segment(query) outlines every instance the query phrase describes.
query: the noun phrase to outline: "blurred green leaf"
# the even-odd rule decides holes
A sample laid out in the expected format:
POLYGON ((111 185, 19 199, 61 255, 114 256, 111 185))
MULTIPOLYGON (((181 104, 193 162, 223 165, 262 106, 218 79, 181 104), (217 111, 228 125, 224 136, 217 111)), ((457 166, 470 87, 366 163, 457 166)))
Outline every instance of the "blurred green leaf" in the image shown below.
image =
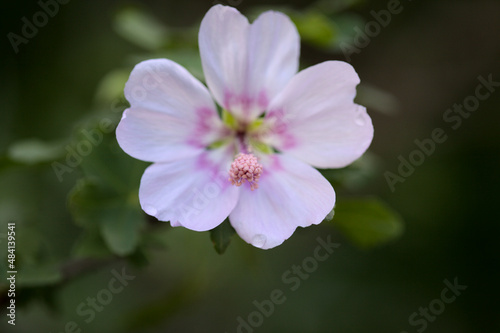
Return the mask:
MULTIPOLYGON (((97 129, 90 129, 84 137, 90 142, 89 137, 93 137, 94 147, 91 154, 83 158, 80 166, 86 178, 80 180, 69 195, 69 206, 76 223, 91 232, 98 230, 105 243, 114 254, 121 256, 130 255, 136 250, 140 240, 140 232, 145 223, 145 216, 139 205, 138 198, 138 189, 141 176, 147 164, 127 156, 118 146, 114 134, 99 134, 97 129)), ((93 249, 89 243, 83 243, 79 249, 80 253, 91 253, 98 254, 102 252, 98 244, 93 249)))
POLYGON ((352 45, 356 36, 356 32, 355 27, 364 27, 366 23, 362 16, 348 12, 336 15, 331 18, 333 22, 335 22, 337 29, 337 37, 334 42, 331 46, 333 50, 340 50, 340 44, 345 43, 352 45))
POLYGON ((169 321, 173 317, 181 311, 185 309, 198 299, 202 291, 202 287, 197 281, 197 277, 190 277, 174 286, 175 287, 165 293, 159 295, 159 298, 153 300, 146 303, 137 308, 126 316, 127 320, 127 326, 130 331, 144 331, 150 328, 169 321))
POLYGON ((107 246, 98 229, 87 228, 83 233, 81 237, 75 244, 73 251, 74 256, 78 258, 106 258, 112 256, 113 254, 107 246))
POLYGON ((126 203, 115 203, 102 212, 102 217, 101 230, 105 240, 113 251, 114 252, 119 255, 127 255, 133 253, 139 242, 140 232, 144 224, 144 215, 142 211, 126 203))
POLYGON ((328 0, 318 0, 313 6, 319 10, 327 15, 334 14, 345 10, 355 6, 361 4, 367 0, 334 0, 336 1, 328 0))
POLYGON ((328 47, 333 44, 334 44, 338 34, 336 24, 321 12, 311 10, 305 13, 290 13, 292 20, 295 24, 301 37, 301 39, 314 45, 321 47, 328 47))
POLYGON ((54 284, 62 280, 62 276, 59 265, 50 263, 52 264, 23 265, 19 268, 16 281, 16 284, 22 287, 32 287, 50 285, 54 284))
MULTIPOLYGON (((82 156, 82 160, 80 167, 87 178, 91 179, 98 180, 99 184, 115 192, 115 195, 122 196, 127 202, 135 197, 138 204, 138 190, 141 177, 148 163, 137 160, 127 155, 119 146, 116 140, 114 131, 107 134, 98 127, 85 130, 81 130, 77 138, 80 143, 86 141, 92 143, 92 152, 86 156, 82 156), (92 137, 93 142, 88 138, 92 137)), ((110 193, 105 195, 114 195, 110 193)))
POLYGON ((353 191, 358 190, 366 185, 376 177, 381 168, 381 164, 380 157, 368 151, 363 156, 346 167, 339 169, 320 169, 321 174, 331 182, 334 186, 335 189, 340 186, 353 191))
POLYGON ((119 70, 114 70, 105 75, 101 80, 98 86, 96 93, 96 98, 97 102, 107 105, 112 104, 117 98, 121 98, 124 93, 124 88, 130 74, 130 69, 117 69, 119 70))
POLYGON ((114 26, 116 32, 129 41, 147 50, 156 50, 160 48, 168 42, 168 30, 164 25, 151 15, 137 8, 127 7, 118 12, 115 19, 114 26))
POLYGON ((235 231, 227 218, 225 221, 215 228, 210 231, 210 238, 214 245, 216 252, 220 254, 223 254, 229 245, 231 238, 235 233, 235 231))
POLYGON ((170 49, 162 55, 166 58, 176 62, 180 64, 184 67, 194 76, 203 82, 205 80, 200 57, 199 51, 195 48, 191 49, 186 48, 170 49))
POLYGON ((11 145, 8 149, 7 156, 13 161, 25 164, 34 164, 48 162, 58 159, 64 155, 64 145, 60 142, 45 142, 34 137, 33 139, 28 139, 17 142, 11 145))
POLYGON ((362 83, 357 88, 357 94, 355 100, 355 102, 364 106, 370 109, 374 109, 381 112, 389 115, 394 114, 397 110, 399 106, 399 102, 397 98, 393 95, 374 86, 362 83))
POLYGON ((338 201, 334 210, 333 224, 339 228, 345 236, 349 238, 352 242, 362 248, 369 248, 383 244, 399 237, 403 232, 404 227, 403 222, 398 213, 393 210, 380 200, 375 198, 365 198, 361 199, 346 199, 338 201))
POLYGON ((43 260, 50 256, 49 252, 47 248, 44 243, 47 241, 41 233, 34 227, 29 227, 23 226, 16 229, 16 239, 21 246, 16 249, 17 255, 17 259, 22 262, 22 266, 27 265, 31 265, 43 260))
POLYGON ((122 196, 114 194, 107 188, 101 186, 89 180, 87 180, 77 186, 70 196, 70 207, 77 223, 82 226, 91 228, 96 227, 100 230, 101 234, 107 245, 113 253, 122 256, 130 254, 135 250, 139 242, 139 232, 144 223, 144 216, 140 208, 124 200, 122 196))

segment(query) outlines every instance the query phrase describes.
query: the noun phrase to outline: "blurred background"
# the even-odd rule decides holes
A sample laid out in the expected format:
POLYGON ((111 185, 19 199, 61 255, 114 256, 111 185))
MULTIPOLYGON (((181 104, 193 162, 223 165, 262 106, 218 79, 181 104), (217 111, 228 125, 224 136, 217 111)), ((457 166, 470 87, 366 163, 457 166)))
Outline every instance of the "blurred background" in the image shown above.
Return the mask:
POLYGON ((500 2, 491 0, 469 1, 364 1, 360 0, 274 1, 229 0, 221 3, 234 6, 252 20, 267 8, 286 12, 296 24, 302 37, 301 68, 327 60, 349 61, 361 76, 357 102, 367 106, 375 127, 374 141, 366 156, 347 169, 323 171, 337 191, 339 209, 332 220, 297 232, 280 247, 266 251, 253 248, 234 235, 224 253, 219 254, 230 231, 196 233, 150 219, 139 209, 137 195, 140 177, 147 164, 128 157, 117 147, 113 129, 127 105, 122 88, 133 66, 142 60, 163 57, 177 61, 202 80, 196 36, 202 17, 215 2, 207 1, 56 1, 45 0, 2 3, 0 162, 0 270, 1 332, 408 332, 500 332, 499 214, 497 209, 499 180, 500 34, 500 2), (7 241, 8 223, 16 223, 16 326, 8 325, 7 241), (323 262, 313 260, 318 238, 338 244, 323 262), (432 152, 424 155, 414 140, 428 142, 437 128, 444 133, 432 152), (90 132, 94 133, 95 144, 84 146, 90 132), (488 97, 477 99, 477 89, 488 97))

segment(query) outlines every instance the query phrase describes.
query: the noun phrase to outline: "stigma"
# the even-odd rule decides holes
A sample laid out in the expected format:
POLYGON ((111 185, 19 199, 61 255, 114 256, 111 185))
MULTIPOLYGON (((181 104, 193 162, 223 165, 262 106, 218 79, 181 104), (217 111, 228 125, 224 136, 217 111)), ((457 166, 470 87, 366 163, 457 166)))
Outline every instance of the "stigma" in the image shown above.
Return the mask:
POLYGON ((231 185, 240 186, 245 182, 249 183, 252 191, 258 188, 258 182, 263 170, 262 164, 259 164, 257 158, 252 154, 239 153, 236 157, 232 163, 229 172, 229 181, 231 181, 231 185))

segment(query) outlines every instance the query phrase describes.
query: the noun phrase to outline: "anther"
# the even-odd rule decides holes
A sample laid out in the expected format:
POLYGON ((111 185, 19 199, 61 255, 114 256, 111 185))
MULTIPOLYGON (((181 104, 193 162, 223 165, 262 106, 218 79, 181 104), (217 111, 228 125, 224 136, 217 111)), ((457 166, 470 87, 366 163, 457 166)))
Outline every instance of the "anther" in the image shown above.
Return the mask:
POLYGON ((229 171, 229 179, 232 185, 240 186, 246 181, 249 183, 252 191, 258 188, 258 181, 262 173, 262 165, 258 163, 257 158, 253 154, 249 154, 239 153, 233 162, 229 171))

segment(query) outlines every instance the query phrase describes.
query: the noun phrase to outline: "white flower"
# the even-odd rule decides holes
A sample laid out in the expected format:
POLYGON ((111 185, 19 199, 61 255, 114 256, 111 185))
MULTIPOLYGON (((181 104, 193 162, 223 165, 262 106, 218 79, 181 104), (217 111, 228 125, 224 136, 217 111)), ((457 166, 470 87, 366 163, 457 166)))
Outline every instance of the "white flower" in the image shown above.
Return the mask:
POLYGON ((350 164, 365 152, 373 139, 373 126, 365 108, 353 102, 359 78, 351 65, 338 61, 327 61, 297 73, 299 56, 299 34, 287 15, 273 11, 265 12, 251 24, 234 8, 218 5, 211 8, 202 21, 199 34, 199 47, 208 89, 181 66, 169 60, 159 59, 142 62, 135 67, 125 87, 125 94, 130 104, 117 128, 117 139, 123 150, 133 157, 153 163, 142 176, 139 194, 141 205, 145 212, 162 220, 197 231, 206 231, 218 226, 227 216, 241 238, 257 247, 268 249, 279 245, 298 228, 320 223, 335 205, 335 193, 329 182, 314 168, 339 168, 350 164), (224 109, 224 120, 219 116, 214 100, 224 109))

